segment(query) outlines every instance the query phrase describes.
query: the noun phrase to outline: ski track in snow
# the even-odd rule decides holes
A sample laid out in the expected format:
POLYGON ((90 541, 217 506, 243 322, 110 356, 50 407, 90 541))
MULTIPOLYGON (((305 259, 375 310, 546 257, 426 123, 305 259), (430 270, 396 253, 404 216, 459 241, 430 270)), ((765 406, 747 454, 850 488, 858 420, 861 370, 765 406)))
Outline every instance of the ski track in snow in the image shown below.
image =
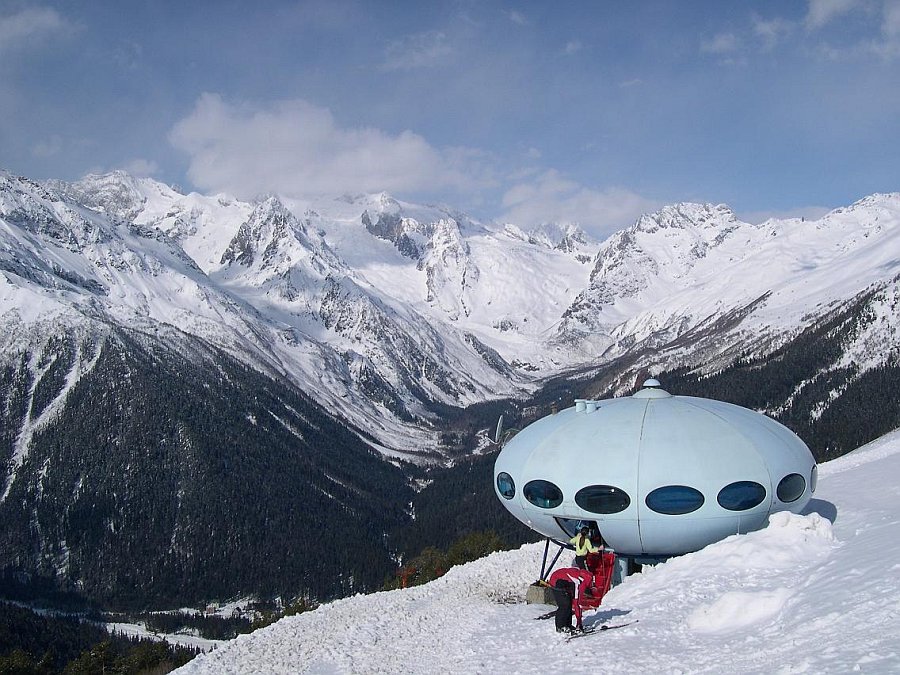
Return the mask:
POLYGON ((819 488, 805 515, 774 513, 766 530, 733 536, 695 553, 685 555, 631 577, 608 594, 598 611, 586 614, 585 624, 639 622, 633 625, 569 642, 554 631, 553 620, 534 621, 548 607, 523 604, 524 592, 539 573, 543 544, 532 544, 451 569, 443 578, 423 586, 342 599, 226 643, 184 666, 179 673, 624 673, 900 673, 900 486, 900 430, 821 467, 819 488))

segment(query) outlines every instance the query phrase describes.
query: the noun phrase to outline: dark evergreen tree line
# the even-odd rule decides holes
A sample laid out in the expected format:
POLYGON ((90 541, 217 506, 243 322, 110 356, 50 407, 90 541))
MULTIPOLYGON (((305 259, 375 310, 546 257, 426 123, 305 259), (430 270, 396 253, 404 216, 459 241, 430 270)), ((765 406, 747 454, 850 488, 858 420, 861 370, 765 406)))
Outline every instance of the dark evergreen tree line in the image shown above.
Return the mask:
POLYGON ((110 634, 99 624, 73 617, 38 614, 27 608, 0 602, 0 673, 23 675, 47 675, 52 673, 91 674, 100 672, 125 674, 154 672, 165 673, 187 662, 197 654, 197 650, 171 645, 164 642, 139 639, 110 634))
POLYGON ((447 549, 462 538, 479 532, 490 531, 497 539, 498 547, 511 548, 537 539, 538 535, 510 515, 493 492, 493 465, 498 452, 493 452, 461 461, 452 467, 431 469, 426 475, 431 482, 413 498, 414 518, 398 535, 397 541, 407 558, 429 548, 447 549))
POLYGON ((221 617, 217 615, 193 614, 178 612, 156 612, 146 614, 141 617, 149 631, 156 633, 173 634, 186 630, 196 630, 203 638, 218 640, 231 640, 239 634, 250 632, 253 622, 250 617, 240 616, 221 617))
POLYGON ((471 531, 458 539, 445 550, 429 545, 416 555, 406 561, 398 569, 395 576, 387 580, 384 586, 385 590, 400 588, 424 584, 441 576, 455 566, 479 559, 493 552, 510 548, 511 546, 495 532, 490 530, 471 531))

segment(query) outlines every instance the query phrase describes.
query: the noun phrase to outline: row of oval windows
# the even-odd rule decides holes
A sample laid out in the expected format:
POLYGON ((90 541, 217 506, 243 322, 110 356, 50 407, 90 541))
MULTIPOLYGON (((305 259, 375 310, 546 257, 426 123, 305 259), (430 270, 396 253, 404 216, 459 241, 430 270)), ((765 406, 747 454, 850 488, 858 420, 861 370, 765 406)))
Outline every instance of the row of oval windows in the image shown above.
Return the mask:
MULTIPOLYGON (((682 485, 673 485, 657 488, 650 492, 645 499, 647 506, 655 512, 668 515, 683 515, 699 509, 705 502, 703 494, 697 489, 682 485)), ((580 489, 575 496, 575 503, 586 511, 599 514, 613 514, 625 510, 631 503, 631 499, 627 493, 616 487, 604 485, 592 485, 580 489)), ((733 511, 748 510, 762 503, 766 497, 765 486, 752 481, 739 481, 727 485, 718 492, 717 501, 722 508, 733 511)), ((563 502, 563 494, 560 488, 551 482, 543 480, 532 480, 522 489, 526 500, 538 507, 548 509, 558 507, 563 502)), ((781 502, 790 503, 800 498, 806 489, 806 481, 802 475, 793 472, 784 477, 777 486, 776 495, 781 502)), ((498 492, 506 499, 512 499, 515 494, 515 484, 509 473, 501 472, 497 477, 498 492)), ((814 491, 818 469, 814 465, 810 477, 811 484, 814 491)))

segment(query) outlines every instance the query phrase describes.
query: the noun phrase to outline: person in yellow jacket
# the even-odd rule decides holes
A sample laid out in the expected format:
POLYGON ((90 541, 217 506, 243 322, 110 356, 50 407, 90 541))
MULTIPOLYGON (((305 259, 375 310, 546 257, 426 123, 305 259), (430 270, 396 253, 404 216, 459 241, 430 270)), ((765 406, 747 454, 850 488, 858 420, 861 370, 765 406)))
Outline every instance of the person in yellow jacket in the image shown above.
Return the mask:
POLYGON ((590 537, 590 530, 588 526, 582 526, 578 534, 568 541, 575 547, 575 553, 574 566, 582 569, 586 569, 585 561, 587 554, 597 552, 601 550, 593 544, 590 537))

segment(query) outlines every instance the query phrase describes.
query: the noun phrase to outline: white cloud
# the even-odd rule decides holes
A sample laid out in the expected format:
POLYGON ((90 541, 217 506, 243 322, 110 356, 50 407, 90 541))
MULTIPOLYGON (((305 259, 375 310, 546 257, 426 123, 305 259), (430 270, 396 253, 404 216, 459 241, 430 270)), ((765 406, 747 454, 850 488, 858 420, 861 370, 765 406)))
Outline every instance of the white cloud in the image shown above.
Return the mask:
POLYGON ((408 36, 402 39, 389 43, 385 51, 385 58, 380 68, 387 71, 400 70, 411 70, 425 67, 429 67, 442 63, 453 51, 445 33, 438 31, 429 31, 408 36))
POLYGON ((753 33, 761 40, 764 49, 769 50, 775 47, 779 42, 793 31, 795 24, 787 20, 780 18, 775 18, 766 20, 754 15, 753 20, 753 33))
POLYGON ((527 25, 528 21, 524 15, 517 11, 513 10, 508 13, 508 15, 511 21, 519 25, 527 25))
POLYGON ((900 0, 888 0, 883 4, 880 31, 880 35, 866 44, 866 50, 885 60, 892 60, 900 57, 900 0))
POLYGON ((67 31, 73 28, 61 16, 56 10, 48 8, 30 7, 8 16, 0 17, 0 52, 24 45, 30 45, 42 40, 56 33, 67 31))
POLYGON ((732 33, 721 33, 708 40, 704 41, 701 45, 701 52, 717 54, 726 54, 736 51, 740 46, 740 40, 732 33))
POLYGON ((882 27, 882 32, 887 39, 896 39, 900 38, 900 0, 890 0, 885 3, 882 27))
POLYGON ((188 176, 198 188, 229 192, 244 198, 271 191, 294 196, 341 193, 345 192, 412 191, 443 188, 476 189, 492 182, 482 157, 475 151, 463 149, 436 150, 422 137, 408 130, 393 136, 376 128, 341 128, 329 111, 302 100, 281 101, 265 105, 231 105, 215 94, 206 93, 199 98, 193 111, 174 126, 170 133, 171 144, 190 155, 188 176))
POLYGON ((864 21, 856 20, 856 28, 864 25, 869 32, 860 34, 860 30, 844 30, 843 22, 838 21, 837 25, 848 38, 839 43, 822 43, 817 46, 816 51, 823 59, 835 61, 846 61, 862 57, 873 56, 886 60, 900 59, 900 0, 811 0, 809 11, 805 20, 805 26, 811 31, 821 28, 852 12, 857 12, 864 21), (871 32, 872 27, 879 29, 877 33, 871 32))
POLYGON ((121 168, 131 175, 139 177, 149 177, 155 175, 159 169, 158 164, 154 161, 141 158, 135 158, 123 164, 121 168))
POLYGON ((810 0, 807 14, 805 19, 805 23, 808 29, 813 30, 819 29, 838 17, 851 11, 860 4, 860 0, 810 0))
POLYGON ((570 40, 566 45, 563 52, 567 55, 572 55, 577 53, 583 49, 583 43, 578 40, 570 40))
POLYGON ((565 177, 557 170, 549 170, 527 182, 522 182, 509 189, 503 197, 504 212, 502 220, 526 227, 532 227, 551 222, 567 222, 576 223, 596 237, 602 238, 630 224, 641 214, 658 208, 660 204, 627 189, 616 187, 599 190, 588 188, 565 177))
POLYGON ((55 134, 50 137, 39 141, 32 146, 32 154, 36 157, 43 158, 47 158, 55 156, 61 152, 63 143, 59 135, 55 134))

